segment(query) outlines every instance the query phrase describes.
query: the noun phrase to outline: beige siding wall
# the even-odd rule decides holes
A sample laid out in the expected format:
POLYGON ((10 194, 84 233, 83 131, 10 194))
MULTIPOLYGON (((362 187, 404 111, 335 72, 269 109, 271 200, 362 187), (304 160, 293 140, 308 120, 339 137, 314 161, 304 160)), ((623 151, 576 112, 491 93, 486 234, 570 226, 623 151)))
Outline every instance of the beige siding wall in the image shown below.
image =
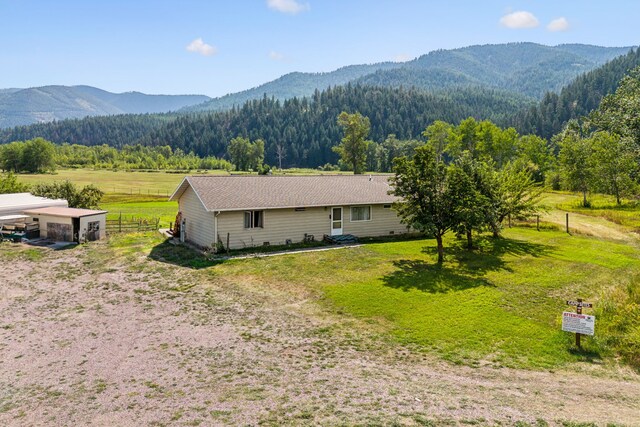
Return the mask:
POLYGON ((344 206, 343 211, 344 222, 343 229, 343 234, 352 234, 359 237, 374 237, 395 234, 400 234, 408 232, 406 226, 400 223, 400 220, 393 209, 382 207, 385 205, 371 205, 371 220, 367 221, 351 221, 351 206, 344 206))
POLYGON ((207 212, 195 193, 189 185, 179 200, 179 208, 185 221, 185 236, 186 240, 201 247, 211 247, 216 241, 214 226, 214 214, 211 212, 207 212))
POLYGON ((38 215, 34 217, 39 219, 38 220, 40 232, 40 237, 47 238, 47 224, 50 223, 66 224, 72 226, 72 219, 70 218, 53 216, 45 215, 38 215))
POLYGON ((229 245, 232 250, 247 247, 263 245, 264 242, 268 242, 272 245, 280 245, 285 244, 287 239, 291 239, 294 243, 302 241, 305 233, 313 235, 316 240, 321 240, 324 234, 329 234, 330 222, 329 218, 330 210, 323 208, 308 208, 303 211, 296 211, 292 209, 286 209, 264 210, 263 228, 244 229, 244 211, 220 213, 218 217, 218 232, 226 247, 227 232, 229 235, 229 245))
MULTIPOLYGON (((264 228, 244 229, 244 212, 221 212, 218 217, 218 232, 222 241, 226 245, 227 233, 229 233, 229 245, 231 249, 237 249, 254 246, 261 246, 264 242, 268 242, 272 245, 283 245, 288 238, 295 243, 302 241, 305 233, 313 235, 316 240, 321 240, 324 234, 330 234, 330 221, 331 208, 307 208, 303 211, 296 211, 292 209, 264 210, 264 228)), ((399 219, 392 209, 384 209, 382 205, 372 205, 372 221, 351 222, 350 206, 343 206, 343 234, 353 234, 360 237, 370 237, 394 234, 400 234, 406 232, 406 227, 400 223, 399 219)))

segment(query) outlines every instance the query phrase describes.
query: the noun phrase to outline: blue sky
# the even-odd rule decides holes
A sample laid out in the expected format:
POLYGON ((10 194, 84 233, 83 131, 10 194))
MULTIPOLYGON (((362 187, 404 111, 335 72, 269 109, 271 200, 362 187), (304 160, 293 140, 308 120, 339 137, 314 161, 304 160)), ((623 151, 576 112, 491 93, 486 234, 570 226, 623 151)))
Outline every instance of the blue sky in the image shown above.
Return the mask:
POLYGON ((528 41, 551 45, 563 43, 583 43, 607 46, 627 46, 639 44, 640 3, 633 0, 557 0, 553 1, 495 0, 237 0, 233 1, 211 0, 0 0, 0 88, 84 84, 116 92, 135 90, 147 93, 194 93, 218 96, 253 87, 293 71, 321 72, 352 64, 410 59, 436 49, 446 49, 478 44, 528 41))

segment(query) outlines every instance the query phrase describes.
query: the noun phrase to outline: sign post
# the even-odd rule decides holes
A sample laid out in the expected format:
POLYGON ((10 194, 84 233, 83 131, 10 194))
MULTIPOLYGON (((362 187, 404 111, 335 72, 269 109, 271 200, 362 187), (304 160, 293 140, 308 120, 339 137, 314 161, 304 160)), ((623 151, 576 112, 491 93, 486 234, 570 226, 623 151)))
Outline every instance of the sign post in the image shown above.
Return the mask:
POLYGON ((582 307, 592 308, 592 304, 585 302, 580 297, 576 301, 566 300, 567 305, 574 306, 576 307, 576 313, 567 312, 563 312, 562 331, 575 332, 576 336, 576 345, 579 350, 581 347, 581 335, 594 335, 595 316, 586 315, 582 314, 582 307))

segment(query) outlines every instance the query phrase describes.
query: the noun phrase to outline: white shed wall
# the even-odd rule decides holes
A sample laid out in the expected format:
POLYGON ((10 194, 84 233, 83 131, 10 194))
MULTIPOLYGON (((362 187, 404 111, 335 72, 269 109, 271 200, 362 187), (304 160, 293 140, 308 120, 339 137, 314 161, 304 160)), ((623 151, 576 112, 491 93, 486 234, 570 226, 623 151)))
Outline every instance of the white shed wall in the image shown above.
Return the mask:
POLYGON ((88 227, 89 222, 99 221, 99 239, 104 239, 106 236, 106 214, 100 214, 98 215, 94 215, 82 217, 80 218, 79 225, 80 228, 78 232, 81 240, 84 241, 83 237, 87 233, 88 227))

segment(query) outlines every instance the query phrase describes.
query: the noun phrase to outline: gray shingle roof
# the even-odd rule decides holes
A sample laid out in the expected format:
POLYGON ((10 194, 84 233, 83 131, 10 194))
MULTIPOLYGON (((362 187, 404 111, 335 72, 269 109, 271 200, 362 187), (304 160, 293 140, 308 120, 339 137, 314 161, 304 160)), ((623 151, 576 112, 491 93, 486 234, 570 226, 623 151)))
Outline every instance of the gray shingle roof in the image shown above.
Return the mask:
POLYGON ((398 199, 388 193, 390 187, 388 181, 389 175, 326 175, 300 176, 265 176, 247 175, 245 176, 196 176, 186 177, 169 200, 178 200, 184 191, 191 186, 208 211, 216 211, 268 209, 342 205, 375 204, 391 204, 398 199))

